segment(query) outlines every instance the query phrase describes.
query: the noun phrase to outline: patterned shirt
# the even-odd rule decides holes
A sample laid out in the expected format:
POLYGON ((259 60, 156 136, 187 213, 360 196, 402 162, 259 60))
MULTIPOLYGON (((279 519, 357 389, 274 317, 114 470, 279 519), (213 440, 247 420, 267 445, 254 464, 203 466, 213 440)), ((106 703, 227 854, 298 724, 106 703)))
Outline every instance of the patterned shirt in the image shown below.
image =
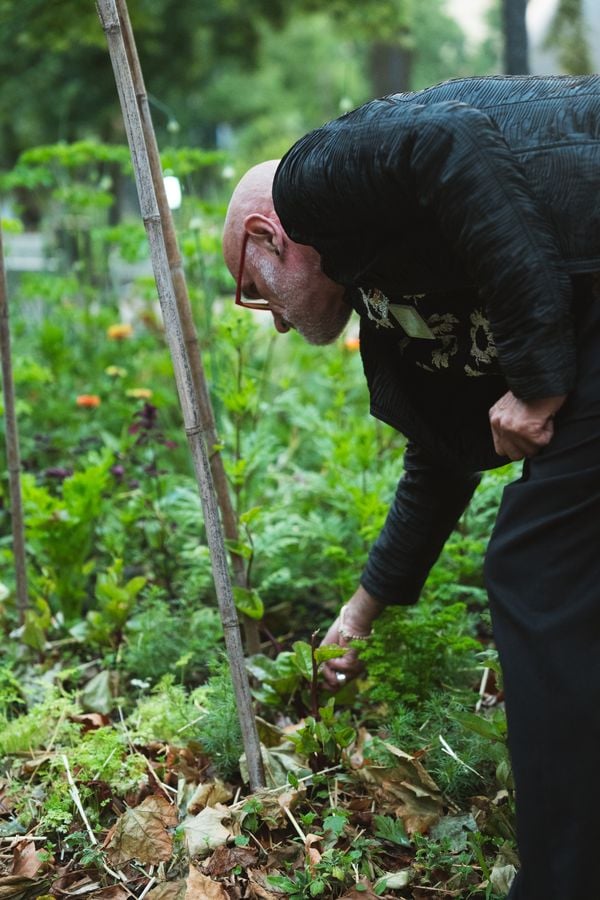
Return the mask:
POLYGON ((361 316, 375 329, 391 329, 398 332, 398 349, 404 361, 432 374, 440 373, 473 377, 478 377, 499 371, 496 346, 483 305, 475 307, 469 302, 453 304, 453 312, 447 311, 448 294, 413 294, 401 295, 397 300, 391 300, 379 290, 359 288, 359 297, 355 297, 355 307, 361 316))

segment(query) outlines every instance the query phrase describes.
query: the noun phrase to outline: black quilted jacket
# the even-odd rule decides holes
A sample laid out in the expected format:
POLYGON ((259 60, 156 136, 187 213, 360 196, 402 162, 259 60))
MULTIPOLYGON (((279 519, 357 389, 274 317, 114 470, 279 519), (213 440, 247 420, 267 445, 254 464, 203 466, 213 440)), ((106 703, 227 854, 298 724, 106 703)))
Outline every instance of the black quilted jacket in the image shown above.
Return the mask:
POLYGON ((409 437, 404 475, 383 532, 373 549, 362 582, 369 591, 387 602, 414 602, 431 565, 476 486, 475 471, 503 462, 493 453, 486 409, 508 388, 525 400, 569 392, 577 375, 573 324, 573 288, 584 274, 600 270, 600 76, 581 77, 498 77, 455 80, 417 93, 392 95, 369 103, 305 136, 287 152, 276 174, 273 191, 275 208, 289 237, 318 249, 325 274, 348 288, 347 297, 359 311, 358 290, 378 288, 389 297, 411 293, 446 294, 451 305, 477 298, 485 303, 498 352, 502 376, 456 381, 424 377, 405 367, 390 336, 363 319, 361 323, 361 350, 371 397, 371 412, 409 437))

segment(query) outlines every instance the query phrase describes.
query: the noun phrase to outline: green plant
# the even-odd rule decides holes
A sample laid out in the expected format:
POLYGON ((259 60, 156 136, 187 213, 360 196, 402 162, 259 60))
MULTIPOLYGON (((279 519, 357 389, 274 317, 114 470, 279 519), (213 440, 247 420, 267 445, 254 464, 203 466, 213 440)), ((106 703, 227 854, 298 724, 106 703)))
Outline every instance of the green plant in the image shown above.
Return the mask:
POLYGON ((252 692, 257 700, 265 705, 283 708, 295 704, 300 708, 310 709, 314 717, 319 719, 319 666, 327 660, 341 656, 347 651, 336 644, 320 647, 315 646, 316 633, 311 643, 300 641, 294 642, 293 651, 281 651, 274 660, 261 654, 251 657, 247 662, 247 669, 257 682, 252 692))
POLYGON ((0 723, 0 755, 31 752, 40 748, 51 746, 60 741, 68 742, 75 737, 79 729, 68 719, 69 713, 78 711, 72 697, 40 681, 39 686, 43 694, 38 702, 34 702, 26 713, 10 718, 5 718, 0 723))
POLYGON ((413 866, 422 884, 431 886, 438 891, 460 892, 460 896, 466 898, 481 898, 487 900, 502 900, 503 896, 494 892, 490 879, 494 856, 498 853, 499 842, 482 837, 479 833, 475 832, 467 836, 458 848, 449 836, 436 840, 417 834, 414 839, 416 852, 413 866))
POLYGON ((139 699, 127 720, 127 726, 133 739, 141 741, 162 740, 185 744, 193 732, 189 730, 198 718, 198 707, 194 700, 194 695, 190 696, 183 686, 175 683, 174 674, 167 674, 152 689, 150 695, 139 699))
MULTIPOLYGON (((435 782, 451 802, 461 805, 468 802, 471 797, 481 792, 483 786, 495 784, 498 790, 511 787, 507 748, 505 743, 506 723, 504 712, 498 709, 480 716, 470 712, 461 699, 446 692, 432 693, 418 709, 401 704, 395 710, 386 727, 390 742, 406 752, 426 751, 425 765, 435 782)), ((374 746, 375 758, 383 750, 374 746)))
POLYGON ((217 772, 224 778, 229 777, 238 770, 240 757, 243 751, 241 731, 234 693, 229 672, 223 667, 211 676, 205 686, 198 689, 195 696, 205 711, 200 717, 194 730, 204 749, 211 759, 217 772))
POLYGON ((318 717, 307 716, 301 728, 289 737, 295 746, 297 753, 309 759, 311 766, 316 772, 325 765, 330 765, 338 762, 344 749, 356 738, 356 729, 351 725, 349 712, 338 713, 335 709, 335 698, 331 697, 325 705, 318 708, 318 717))
POLYGON ((104 453, 100 458, 88 464, 86 468, 64 479, 61 486, 60 497, 55 497, 47 488, 37 485, 33 476, 25 476, 22 480, 23 500, 26 518, 26 530, 29 549, 43 577, 38 581, 38 592, 47 600, 54 612, 60 612, 67 623, 72 623, 80 616, 90 588, 90 576, 95 567, 94 552, 94 539, 97 525, 105 503, 104 493, 109 481, 109 471, 113 460, 111 453, 104 453))
POLYGON ((369 872, 368 864, 369 860, 367 842, 356 841, 350 849, 339 849, 332 847, 325 849, 317 863, 311 867, 307 864, 286 875, 269 875, 268 880, 273 887, 289 896, 293 900, 323 896, 329 898, 339 897, 353 886, 356 891, 361 891, 360 876, 369 872))
POLYGON ((383 701, 392 705, 402 702, 412 705, 422 702, 434 691, 444 686, 466 687, 476 678, 477 659, 476 654, 481 645, 470 635, 471 628, 464 603, 455 603, 448 606, 423 601, 413 608, 388 608, 377 621, 372 639, 361 654, 369 673, 368 697, 376 701, 383 701))
POLYGON ((146 584, 146 577, 139 576, 123 581, 123 560, 116 560, 106 572, 99 573, 96 580, 95 591, 96 608, 87 613, 83 629, 83 637, 93 645, 108 646, 117 646, 121 639, 122 631, 130 616, 139 593, 146 584))
POLYGON ((141 602, 136 612, 128 620, 125 627, 125 642, 122 654, 122 665, 132 678, 155 682, 170 672, 179 671, 182 682, 196 684, 203 680, 222 653, 222 627, 217 610, 190 602, 166 602, 160 590, 154 589, 141 602))

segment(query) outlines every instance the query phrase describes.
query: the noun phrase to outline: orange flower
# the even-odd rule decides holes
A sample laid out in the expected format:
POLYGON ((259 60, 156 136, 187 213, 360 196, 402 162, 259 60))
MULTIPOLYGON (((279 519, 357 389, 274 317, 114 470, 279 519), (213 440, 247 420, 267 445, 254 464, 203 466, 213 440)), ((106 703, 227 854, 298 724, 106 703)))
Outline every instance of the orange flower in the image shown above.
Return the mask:
POLYGON ((114 340, 123 340, 132 336, 133 332, 133 328, 131 324, 125 323, 117 323, 108 327, 107 332, 108 338, 114 340))
POLYGON ((153 392, 150 388, 134 388, 126 391, 126 395, 129 397, 139 399, 151 399, 153 392))
POLYGON ((94 408, 99 406, 101 402, 101 398, 97 395, 83 394, 76 397, 76 404, 78 407, 89 408, 94 408))
POLYGON ((350 351, 355 351, 359 350, 360 346, 360 341, 358 337, 347 337, 344 342, 345 348, 350 351))

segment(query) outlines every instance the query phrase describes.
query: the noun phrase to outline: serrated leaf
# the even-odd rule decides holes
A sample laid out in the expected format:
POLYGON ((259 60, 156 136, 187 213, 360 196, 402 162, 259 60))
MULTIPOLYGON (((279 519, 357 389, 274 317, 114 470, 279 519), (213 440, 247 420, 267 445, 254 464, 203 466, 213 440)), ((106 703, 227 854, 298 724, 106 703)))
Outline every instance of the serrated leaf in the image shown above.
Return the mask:
POLYGON ((346 816, 333 814, 323 818, 323 827, 325 831, 329 831, 338 838, 343 833, 347 820, 346 816))
POLYGON ((379 815, 373 816, 373 823, 375 827, 374 832, 375 836, 395 844, 406 847, 412 844, 401 819, 395 819, 389 816, 379 815))

